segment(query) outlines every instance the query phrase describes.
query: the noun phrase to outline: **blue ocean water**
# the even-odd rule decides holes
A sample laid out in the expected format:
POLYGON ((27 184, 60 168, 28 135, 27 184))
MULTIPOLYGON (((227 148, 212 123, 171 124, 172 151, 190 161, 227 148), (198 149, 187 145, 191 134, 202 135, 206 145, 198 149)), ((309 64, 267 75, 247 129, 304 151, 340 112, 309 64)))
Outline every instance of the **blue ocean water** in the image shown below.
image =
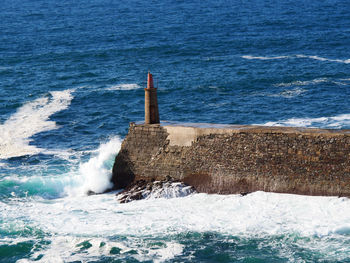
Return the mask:
POLYGON ((245 197, 196 194, 182 198, 147 200, 118 205, 113 193, 96 196, 85 196, 88 189, 100 192, 108 188, 113 160, 127 131, 129 122, 143 120, 143 98, 147 72, 152 71, 157 86, 161 120, 212 123, 275 125, 350 129, 350 2, 345 0, 304 1, 242 0, 193 1, 171 0, 158 1, 65 0, 2 0, 0 12, 0 262, 300 262, 350 262, 350 199, 283 195, 259 192, 245 197))

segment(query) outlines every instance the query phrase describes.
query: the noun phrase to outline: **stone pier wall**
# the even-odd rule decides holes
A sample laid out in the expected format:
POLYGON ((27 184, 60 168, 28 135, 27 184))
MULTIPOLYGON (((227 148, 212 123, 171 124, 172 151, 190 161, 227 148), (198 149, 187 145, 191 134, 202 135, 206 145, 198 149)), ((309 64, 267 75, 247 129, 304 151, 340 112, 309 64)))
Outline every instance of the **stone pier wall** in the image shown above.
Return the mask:
POLYGON ((115 161, 112 180, 116 188, 123 188, 136 180, 142 179, 151 180, 159 180, 169 176, 193 186, 200 192, 225 194, 244 193, 261 190, 273 192, 315 195, 327 195, 350 196, 350 130, 330 130, 276 127, 193 124, 158 124, 148 125, 131 123, 128 134, 123 142, 122 147, 115 161))

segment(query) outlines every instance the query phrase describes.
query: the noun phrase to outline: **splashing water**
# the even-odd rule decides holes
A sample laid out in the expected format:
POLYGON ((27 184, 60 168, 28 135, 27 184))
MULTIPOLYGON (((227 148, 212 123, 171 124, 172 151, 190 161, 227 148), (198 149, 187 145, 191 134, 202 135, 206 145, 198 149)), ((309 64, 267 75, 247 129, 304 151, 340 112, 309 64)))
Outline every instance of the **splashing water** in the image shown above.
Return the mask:
POLYGON ((114 137, 107 142, 100 145, 98 149, 92 152, 89 160, 85 162, 80 162, 77 168, 75 163, 71 163, 68 171, 60 170, 54 173, 43 176, 41 171, 47 169, 46 165, 34 167, 32 173, 17 176, 13 175, 0 179, 0 194, 9 198, 16 197, 22 197, 39 196, 46 199, 53 199, 66 196, 83 196, 89 192, 101 193, 112 187, 110 180, 114 159, 120 148, 122 140, 118 137, 114 137))
POLYGON ((64 190, 69 195, 86 195, 90 191, 97 193, 101 193, 109 189, 113 186, 110 180, 111 178, 111 169, 113 165, 115 155, 117 154, 120 149, 121 145, 121 140, 119 137, 115 137, 105 144, 101 144, 97 151, 95 156, 91 157, 89 161, 80 165, 79 169, 77 174, 73 176, 73 183, 64 190))

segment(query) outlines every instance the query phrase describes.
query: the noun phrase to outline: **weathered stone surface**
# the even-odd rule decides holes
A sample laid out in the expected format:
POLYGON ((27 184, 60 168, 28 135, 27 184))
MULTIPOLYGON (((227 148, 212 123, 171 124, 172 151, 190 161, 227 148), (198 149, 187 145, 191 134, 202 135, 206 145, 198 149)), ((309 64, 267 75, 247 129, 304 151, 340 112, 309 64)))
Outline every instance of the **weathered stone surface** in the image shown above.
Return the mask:
POLYGON ((193 125, 137 125, 131 122, 128 134, 123 142, 122 147, 115 161, 112 180, 117 189, 124 188, 136 180, 162 180, 168 176, 184 182, 195 187, 197 191, 201 192, 227 194, 236 193, 245 193, 259 190, 286 193, 317 195, 327 195, 350 196, 350 133, 346 130, 330 130, 295 128, 268 127, 250 126, 229 126, 225 125, 200 127, 193 125))

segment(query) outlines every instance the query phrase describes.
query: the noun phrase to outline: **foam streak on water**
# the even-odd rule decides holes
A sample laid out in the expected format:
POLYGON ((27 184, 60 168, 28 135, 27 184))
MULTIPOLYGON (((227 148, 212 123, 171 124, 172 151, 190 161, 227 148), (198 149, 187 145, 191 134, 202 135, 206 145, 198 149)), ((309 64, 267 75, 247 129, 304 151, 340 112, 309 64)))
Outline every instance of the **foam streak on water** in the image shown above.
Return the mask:
POLYGON ((0 125, 0 159, 3 159, 13 157, 36 154, 44 150, 28 144, 31 142, 30 137, 40 132, 52 130, 58 128, 54 121, 49 120, 49 117, 53 114, 68 108, 73 97, 72 94, 75 91, 72 89, 62 91, 52 91, 48 96, 42 97, 27 103, 18 109, 16 113, 11 116, 4 124, 0 125))
POLYGON ((301 127, 305 127, 314 128, 319 127, 333 129, 340 129, 344 127, 345 126, 349 126, 350 124, 350 114, 340 114, 342 115, 328 117, 310 118, 291 118, 286 120, 282 120, 273 122, 273 121, 262 124, 265 126, 282 126, 301 127))
POLYGON ((318 56, 310 55, 296 54, 298 55, 279 56, 257 56, 247 55, 243 55, 242 58, 250 60, 274 60, 283 59, 300 58, 304 58, 322 61, 334 62, 348 64, 350 63, 350 59, 334 59, 326 58, 318 56))
POLYGON ((132 90, 141 88, 138 84, 134 83, 129 83, 131 84, 120 84, 116 85, 106 88, 106 90, 114 91, 123 90, 132 90))
POLYGON ((252 60, 269 60, 284 59, 292 57, 290 56, 257 56, 245 55, 243 56, 242 57, 242 58, 252 60))
POLYGON ((279 87, 285 87, 298 86, 302 86, 315 85, 326 82, 330 82, 331 81, 326 78, 319 78, 315 79, 306 81, 295 81, 287 83, 279 83, 274 85, 274 86, 279 87))

